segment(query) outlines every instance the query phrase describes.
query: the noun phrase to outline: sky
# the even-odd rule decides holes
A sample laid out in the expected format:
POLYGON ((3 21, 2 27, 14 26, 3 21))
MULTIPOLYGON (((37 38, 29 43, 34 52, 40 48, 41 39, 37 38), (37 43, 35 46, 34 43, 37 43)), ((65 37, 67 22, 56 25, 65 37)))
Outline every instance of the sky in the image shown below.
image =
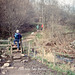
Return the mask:
POLYGON ((67 4, 72 5, 73 4, 73 0, 58 0, 59 3, 65 5, 63 4, 67 4))
MULTIPOLYGON (((72 6, 73 5, 73 1, 74 1, 74 5, 75 4, 75 0, 62 0, 57 0, 59 4, 65 5, 68 4, 66 5, 71 5, 72 6)), ((42 0, 32 0, 38 2, 42 0)), ((48 0, 46 0, 46 1, 47 1, 48 0)))

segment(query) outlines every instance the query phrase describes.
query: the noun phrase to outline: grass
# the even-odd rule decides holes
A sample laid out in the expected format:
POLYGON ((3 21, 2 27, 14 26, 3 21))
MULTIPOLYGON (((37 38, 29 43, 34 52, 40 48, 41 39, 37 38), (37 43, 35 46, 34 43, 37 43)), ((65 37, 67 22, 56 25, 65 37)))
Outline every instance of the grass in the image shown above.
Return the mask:
POLYGON ((33 32, 26 32, 28 33, 23 33, 22 36, 23 40, 24 39, 33 32))
POLYGON ((73 71, 68 70, 67 73, 67 75, 75 75, 75 73, 71 72, 73 71))
MULTIPOLYGON (((66 69, 65 68, 66 65, 65 64, 61 64, 61 66, 55 65, 54 67, 54 64, 50 62, 49 62, 45 59, 43 59, 43 63, 44 63, 50 68, 58 72, 59 74, 59 72, 62 73, 66 73, 68 75, 75 75, 75 73, 73 71, 66 69), (64 68, 61 68, 62 67, 64 68)), ((42 61, 42 57, 38 56, 35 58, 38 59, 41 61, 42 61)))
POLYGON ((43 36, 39 33, 37 33, 36 35, 36 39, 37 38, 41 39, 42 37, 43 36))
POLYGON ((34 41, 35 40, 33 40, 28 41, 30 42, 31 45, 34 41))

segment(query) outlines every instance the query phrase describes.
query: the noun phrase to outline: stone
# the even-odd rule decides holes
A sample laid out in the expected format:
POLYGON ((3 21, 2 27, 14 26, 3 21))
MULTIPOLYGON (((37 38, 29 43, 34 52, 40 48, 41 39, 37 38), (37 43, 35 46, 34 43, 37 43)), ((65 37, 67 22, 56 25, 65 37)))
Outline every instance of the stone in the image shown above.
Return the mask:
POLYGON ((21 54, 21 56, 26 56, 23 54, 21 54))
POLYGON ((33 32, 32 32, 31 35, 35 33, 33 32))
POLYGON ((21 58, 21 55, 15 55, 14 54, 13 59, 16 59, 21 58))
POLYGON ((8 60, 7 63, 11 62, 12 61, 8 60))
POLYGON ((2 70, 2 74, 5 74, 4 70, 3 72, 2 70))
POLYGON ((6 63, 2 66, 7 67, 11 64, 7 63, 6 63))
POLYGON ((70 43, 70 44, 75 46, 75 39, 74 41, 70 43))
POLYGON ((28 62, 28 59, 26 59, 21 62, 25 63, 23 62, 28 62))
POLYGON ((8 70, 2 70, 2 74, 5 74, 7 71, 8 70))
POLYGON ((1 63, 1 58, 0 61, 1 63))
POLYGON ((24 70, 24 67, 19 67, 18 70, 24 70))
POLYGON ((14 69, 14 67, 7 67, 7 69, 14 69))
POLYGON ((6 67, 2 66, 1 69, 4 69, 6 67))
POLYGON ((1 57, 6 58, 6 56, 5 55, 1 55, 1 57))

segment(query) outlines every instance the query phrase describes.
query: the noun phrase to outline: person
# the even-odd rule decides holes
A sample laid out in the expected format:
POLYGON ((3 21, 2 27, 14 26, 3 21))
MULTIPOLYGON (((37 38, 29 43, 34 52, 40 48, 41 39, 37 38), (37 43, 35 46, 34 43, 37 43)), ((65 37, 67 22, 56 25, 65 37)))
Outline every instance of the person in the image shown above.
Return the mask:
POLYGON ((38 32, 39 29, 39 25, 36 26, 38 32))
POLYGON ((43 23, 41 26, 41 31, 43 28, 43 23))
POLYGON ((19 30, 16 30, 16 32, 14 36, 15 40, 14 38, 14 46, 16 47, 16 43, 15 42, 17 42, 17 51, 19 51, 19 42, 22 37, 22 36, 19 32, 19 30))

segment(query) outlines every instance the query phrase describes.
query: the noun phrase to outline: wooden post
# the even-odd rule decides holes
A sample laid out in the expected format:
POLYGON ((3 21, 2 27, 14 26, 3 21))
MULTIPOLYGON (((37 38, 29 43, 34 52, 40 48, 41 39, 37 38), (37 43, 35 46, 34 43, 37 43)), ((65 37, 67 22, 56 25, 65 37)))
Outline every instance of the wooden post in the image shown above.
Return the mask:
POLYGON ((10 38, 8 38, 8 53, 9 51, 9 50, 10 38))
POLYGON ((55 67, 56 59, 56 55, 54 50, 53 54, 54 52, 54 65, 55 67))
POLYGON ((25 52, 26 42, 24 42, 24 43, 23 47, 24 45, 23 50, 25 56, 25 52))
POLYGON ((35 57, 35 47, 34 49, 34 59, 35 57))
POLYGON ((20 39, 21 51, 21 55, 22 53, 22 39, 20 39))
POLYGON ((28 57, 30 52, 30 50, 29 52, 30 48, 30 43, 29 41, 28 53, 28 57))
POLYGON ((43 56, 45 56, 45 49, 43 47, 43 56))
POLYGON ((12 38, 10 36, 10 40, 11 48, 11 56, 12 54, 12 44, 11 40, 12 38))
POLYGON ((12 54, 12 43, 11 45, 11 56, 12 54))
POLYGON ((42 49, 42 63, 43 63, 44 51, 43 46, 42 49))
MULTIPOLYGON (((23 53, 25 49, 25 45, 24 47, 25 43, 22 43, 23 48, 23 52, 21 53, 23 53)), ((25 53, 24 54, 25 56, 25 53)))

